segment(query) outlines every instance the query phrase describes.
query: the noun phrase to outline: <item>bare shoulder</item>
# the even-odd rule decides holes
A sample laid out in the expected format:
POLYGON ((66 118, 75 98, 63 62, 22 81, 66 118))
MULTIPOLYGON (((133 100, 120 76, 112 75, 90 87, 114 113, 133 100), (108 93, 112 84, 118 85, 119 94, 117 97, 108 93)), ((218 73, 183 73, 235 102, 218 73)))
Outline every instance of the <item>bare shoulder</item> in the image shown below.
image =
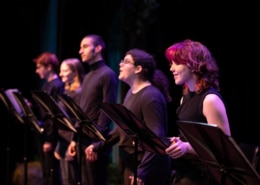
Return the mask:
POLYGON ((214 94, 208 94, 205 98, 203 104, 203 113, 206 118, 208 123, 216 124, 217 125, 228 135, 230 135, 230 131, 228 118, 226 113, 226 109, 224 103, 221 98, 218 95, 214 94))
POLYGON ((223 103, 222 99, 217 95, 215 94, 210 94, 206 95, 206 96, 204 100, 204 103, 208 104, 212 104, 213 102, 213 104, 218 103, 223 103))

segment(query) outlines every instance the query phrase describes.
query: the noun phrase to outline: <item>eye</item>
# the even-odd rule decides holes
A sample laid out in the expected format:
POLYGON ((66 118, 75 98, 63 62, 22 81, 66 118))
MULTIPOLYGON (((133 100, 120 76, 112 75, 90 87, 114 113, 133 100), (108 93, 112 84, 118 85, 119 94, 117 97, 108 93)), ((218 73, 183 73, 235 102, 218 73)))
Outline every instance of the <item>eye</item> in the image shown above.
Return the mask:
POLYGON ((133 64, 134 66, 134 62, 130 61, 132 60, 124 59, 126 60, 121 60, 121 63, 128 64, 133 64))

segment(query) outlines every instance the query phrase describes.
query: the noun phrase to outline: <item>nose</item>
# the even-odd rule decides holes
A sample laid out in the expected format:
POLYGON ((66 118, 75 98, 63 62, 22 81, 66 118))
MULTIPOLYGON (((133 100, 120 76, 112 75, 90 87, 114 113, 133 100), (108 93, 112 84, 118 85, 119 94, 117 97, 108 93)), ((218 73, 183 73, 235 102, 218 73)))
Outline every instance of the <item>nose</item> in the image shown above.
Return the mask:
POLYGON ((80 55, 82 53, 82 49, 80 47, 79 52, 80 55))

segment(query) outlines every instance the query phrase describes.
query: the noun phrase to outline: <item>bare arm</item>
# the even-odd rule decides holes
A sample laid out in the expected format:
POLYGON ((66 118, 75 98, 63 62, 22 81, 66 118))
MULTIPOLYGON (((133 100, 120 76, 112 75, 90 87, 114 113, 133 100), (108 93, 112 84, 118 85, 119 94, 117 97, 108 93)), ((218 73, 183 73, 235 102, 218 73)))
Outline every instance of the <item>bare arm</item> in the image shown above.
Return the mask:
POLYGON ((208 123, 211 124, 216 124, 218 127, 222 129, 225 134, 230 135, 231 135, 230 130, 228 118, 226 113, 226 109, 224 104, 223 102, 217 95, 213 94, 208 94, 205 98, 203 102, 203 113, 206 118, 208 123))

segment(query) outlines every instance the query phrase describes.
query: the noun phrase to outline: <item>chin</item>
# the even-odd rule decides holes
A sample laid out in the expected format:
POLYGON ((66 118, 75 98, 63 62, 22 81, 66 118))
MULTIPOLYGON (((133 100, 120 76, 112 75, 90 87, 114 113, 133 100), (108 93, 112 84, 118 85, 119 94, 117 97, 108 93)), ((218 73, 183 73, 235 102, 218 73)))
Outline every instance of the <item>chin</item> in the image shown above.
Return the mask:
POLYGON ((118 78, 120 81, 122 78, 122 77, 121 73, 119 73, 118 78))
POLYGON ((181 83, 180 82, 175 80, 175 84, 177 85, 181 85, 181 83))

